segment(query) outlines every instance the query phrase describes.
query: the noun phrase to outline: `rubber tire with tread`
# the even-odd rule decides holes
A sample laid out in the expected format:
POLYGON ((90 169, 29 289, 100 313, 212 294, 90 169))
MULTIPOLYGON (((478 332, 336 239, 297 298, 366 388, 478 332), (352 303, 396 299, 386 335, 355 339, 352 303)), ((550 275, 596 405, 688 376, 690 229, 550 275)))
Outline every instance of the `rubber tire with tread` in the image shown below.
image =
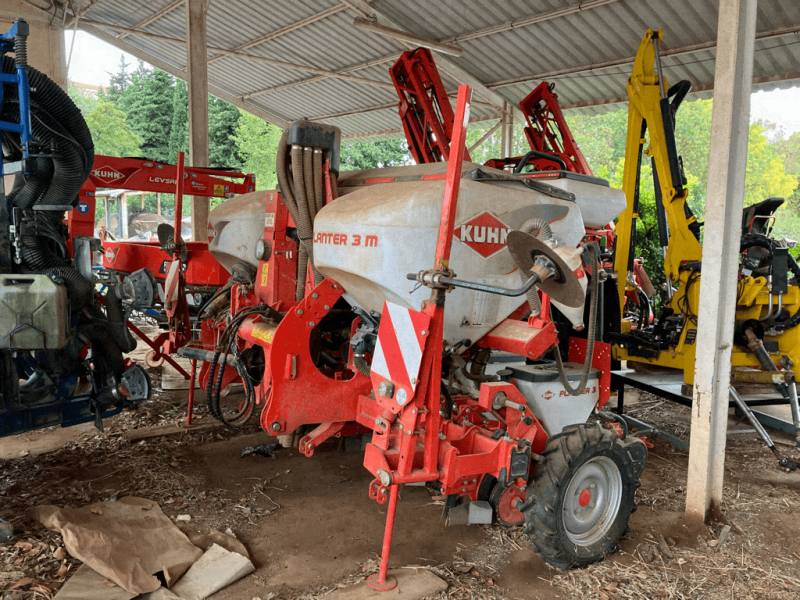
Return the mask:
POLYGON ((639 487, 638 478, 640 472, 626 445, 614 430, 604 428, 598 423, 567 426, 561 433, 549 438, 544 452, 545 462, 535 466, 532 481, 528 488, 528 497, 522 508, 525 518, 524 532, 529 536, 534 548, 548 564, 561 569, 583 566, 599 561, 606 555, 616 551, 619 539, 625 534, 631 513, 635 511, 635 491, 639 487), (600 540, 588 546, 578 546, 569 539, 563 522, 562 509, 564 494, 573 476, 582 465, 599 455, 610 458, 619 469, 622 482, 622 494, 619 509, 606 535, 600 540))

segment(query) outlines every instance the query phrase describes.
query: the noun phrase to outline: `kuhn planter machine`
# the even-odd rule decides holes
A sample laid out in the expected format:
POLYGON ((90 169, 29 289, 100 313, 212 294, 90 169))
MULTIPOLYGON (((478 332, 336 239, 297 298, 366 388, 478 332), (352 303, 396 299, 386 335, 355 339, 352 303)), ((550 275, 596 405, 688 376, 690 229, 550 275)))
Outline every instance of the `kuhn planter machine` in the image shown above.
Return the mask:
POLYGON ((248 417, 257 403, 264 402, 261 426, 287 443, 300 431, 299 449, 308 457, 330 437, 372 432, 363 464, 376 477, 369 487, 370 497, 388 506, 381 570, 368 581, 376 589, 392 589, 393 583, 386 573, 399 485, 424 482, 451 499, 491 503, 501 524, 524 524, 536 548, 549 563, 563 568, 594 562, 613 550, 625 530, 647 454, 645 445, 613 422, 615 417, 598 410, 609 398, 610 346, 595 340, 600 290, 605 278, 595 242, 581 243, 587 228, 603 229, 625 206, 624 196, 598 179, 566 172, 545 182, 464 161, 464 139, 471 91, 465 86, 460 91, 447 162, 337 174, 339 134, 334 127, 300 121, 287 129, 278 152, 278 175, 282 192, 263 192, 232 199, 211 213, 210 221, 217 234, 209 249, 223 264, 251 274, 218 298, 204 324, 205 348, 185 348, 179 352, 212 361, 208 381, 209 407, 216 416, 236 425, 248 417), (220 410, 218 398, 228 363, 246 375, 247 400, 235 412, 220 410), (572 327, 584 328, 585 338, 567 336, 572 327), (559 323, 552 320, 550 306, 559 308, 559 323))

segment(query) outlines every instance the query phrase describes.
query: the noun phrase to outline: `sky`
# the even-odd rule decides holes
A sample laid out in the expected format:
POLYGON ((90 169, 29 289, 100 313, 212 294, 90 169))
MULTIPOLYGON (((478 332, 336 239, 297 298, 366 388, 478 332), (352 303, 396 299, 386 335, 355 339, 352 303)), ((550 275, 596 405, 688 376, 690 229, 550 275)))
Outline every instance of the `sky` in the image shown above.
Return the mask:
MULTIPOLYGON (((69 67, 69 81, 99 86, 107 86, 110 74, 118 70, 121 55, 125 55, 125 61, 133 66, 138 63, 138 59, 85 32, 77 31, 69 67)), ((751 95, 751 118, 769 121, 780 125, 787 136, 800 130, 800 112, 797 108, 800 104, 800 86, 785 90, 777 90, 768 92, 758 91, 751 95)), ((73 31, 65 32, 67 53, 69 54, 73 36, 73 31)))

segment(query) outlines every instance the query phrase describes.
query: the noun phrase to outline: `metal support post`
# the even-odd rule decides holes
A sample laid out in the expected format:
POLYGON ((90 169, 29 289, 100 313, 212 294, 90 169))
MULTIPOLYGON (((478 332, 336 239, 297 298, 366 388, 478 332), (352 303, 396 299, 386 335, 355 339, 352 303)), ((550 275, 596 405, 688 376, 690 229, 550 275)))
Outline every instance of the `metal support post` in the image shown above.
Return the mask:
POLYGON ((510 103, 504 102, 502 117, 501 142, 501 156, 504 158, 508 158, 512 156, 513 152, 513 126, 514 122, 513 107, 510 103))
POLYGON ((128 221, 128 217, 127 194, 122 194, 118 199, 119 217, 119 221, 120 234, 122 239, 128 239, 129 235, 128 221))
POLYGON ((197 360, 193 359, 191 362, 191 366, 190 385, 188 399, 188 406, 186 423, 187 427, 192 425, 192 419, 194 399, 197 367, 197 360))
POLYGON ((757 0, 720 0, 712 120, 708 178, 708 185, 698 320, 698 327, 687 490, 686 515, 693 521, 704 521, 710 512, 719 510, 722 497, 731 361, 737 290, 737 279, 749 122, 749 111, 754 52, 757 0))
MULTIPOLYGON (((189 124, 189 151, 191 167, 209 167, 209 157, 208 93, 206 17, 210 0, 186 0, 186 28, 189 124)), ((210 201, 208 197, 192 196, 191 201, 192 227, 192 240, 197 241, 207 241, 208 237, 207 229, 210 201)))

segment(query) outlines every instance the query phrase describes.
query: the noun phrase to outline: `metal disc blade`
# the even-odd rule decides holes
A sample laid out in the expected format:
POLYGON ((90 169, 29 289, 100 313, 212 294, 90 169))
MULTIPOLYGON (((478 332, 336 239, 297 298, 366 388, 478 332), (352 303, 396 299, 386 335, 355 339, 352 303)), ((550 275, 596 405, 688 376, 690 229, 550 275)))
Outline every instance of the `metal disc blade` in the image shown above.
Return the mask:
POLYGON ((529 274, 537 257, 542 254, 555 266, 558 272, 558 279, 551 278, 538 284, 539 288, 554 300, 566 306, 576 308, 581 306, 584 301, 584 294, 580 284, 574 273, 559 255, 550 247, 532 235, 518 231, 510 231, 507 237, 508 248, 515 262, 525 275, 529 274))
POLYGON ((174 227, 166 223, 160 223, 157 228, 157 238, 162 248, 168 243, 174 240, 174 227))

